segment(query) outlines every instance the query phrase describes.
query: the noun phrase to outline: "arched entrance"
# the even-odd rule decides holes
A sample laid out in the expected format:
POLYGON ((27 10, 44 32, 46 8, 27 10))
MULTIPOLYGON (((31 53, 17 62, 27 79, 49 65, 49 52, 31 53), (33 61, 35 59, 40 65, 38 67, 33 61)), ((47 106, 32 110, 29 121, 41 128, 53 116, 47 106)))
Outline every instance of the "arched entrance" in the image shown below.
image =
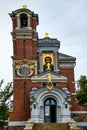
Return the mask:
POLYGON ((52 123, 56 122, 56 113, 57 103, 55 99, 51 98, 47 98, 44 102, 44 122, 52 122, 52 123))
POLYGON ((67 100, 67 107, 66 109, 65 104, 66 100, 64 99, 69 99, 70 102, 69 94, 68 96, 62 89, 61 89, 55 86, 54 86, 52 90, 51 91, 51 92, 48 91, 46 87, 42 87, 38 89, 33 90, 32 89, 31 94, 30 96, 32 105, 31 108, 32 108, 31 111, 31 120, 34 122, 42 123, 51 122, 49 123, 54 122, 52 123, 59 122, 69 122, 71 119, 71 115, 68 102, 67 100))

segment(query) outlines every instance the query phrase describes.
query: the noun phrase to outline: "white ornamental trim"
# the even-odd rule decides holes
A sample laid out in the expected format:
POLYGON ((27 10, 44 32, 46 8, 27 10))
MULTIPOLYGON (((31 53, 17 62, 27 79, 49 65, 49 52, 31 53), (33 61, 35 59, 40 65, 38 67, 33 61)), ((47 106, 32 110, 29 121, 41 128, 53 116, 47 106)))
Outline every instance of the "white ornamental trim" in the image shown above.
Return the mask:
POLYGON ((87 111, 71 111, 72 114, 76 113, 74 114, 80 114, 78 113, 83 114, 87 114, 87 111))
POLYGON ((77 126, 87 126, 87 122, 77 122, 77 126))
POLYGON ((72 96, 76 96, 76 93, 71 93, 72 96))
POLYGON ((25 126, 26 121, 11 121, 13 122, 8 122, 8 126, 25 126))

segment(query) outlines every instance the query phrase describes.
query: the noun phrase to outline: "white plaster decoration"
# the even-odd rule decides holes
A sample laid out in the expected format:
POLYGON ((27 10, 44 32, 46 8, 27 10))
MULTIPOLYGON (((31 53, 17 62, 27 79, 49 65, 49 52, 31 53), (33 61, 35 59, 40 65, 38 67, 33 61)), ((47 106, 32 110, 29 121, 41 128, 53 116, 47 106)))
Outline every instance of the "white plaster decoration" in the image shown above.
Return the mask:
POLYGON ((56 87, 57 88, 53 88, 53 90, 49 91, 48 91, 46 87, 41 87, 43 88, 39 88, 33 95, 33 97, 31 96, 29 97, 33 99, 32 105, 31 116, 31 120, 34 122, 44 122, 44 103, 46 99, 51 98, 55 99, 55 100, 57 103, 57 116, 56 114, 57 118, 57 122, 67 122, 71 120, 70 116, 70 112, 68 102, 67 104, 67 108, 65 108, 65 100, 67 97, 67 96, 63 91, 56 87), (36 109, 34 109, 33 104, 35 101, 36 103, 36 109))
POLYGON ((71 111, 72 114, 75 114, 73 113, 78 114, 87 114, 87 111, 71 111))
POLYGON ((37 75, 37 61, 35 61, 35 75, 37 75))
MULTIPOLYGON (((22 13, 19 13, 16 15, 17 17, 18 28, 17 26, 16 29, 20 29, 20 15, 23 14, 25 13, 24 12, 20 12, 22 13)), ((32 29, 32 27, 30 27, 30 19, 31 15, 29 15, 26 11, 25 14, 27 15, 28 19, 28 25, 27 29, 32 29)))
POLYGON ((72 96, 76 96, 76 93, 71 93, 72 96))
POLYGON ((8 126, 25 126, 26 121, 9 121, 8 124, 8 126))
POLYGON ((31 40, 36 41, 37 41, 37 38, 34 38, 31 40))
POLYGON ((59 67, 62 68, 74 68, 75 67, 75 63, 71 63, 73 62, 69 63, 65 62, 67 63, 59 63, 59 67))
POLYGON ((56 73, 51 73, 47 72, 49 73, 43 73, 32 77, 31 80, 33 83, 40 82, 47 82, 48 78, 47 80, 47 75, 50 74, 52 75, 52 82, 67 82, 67 77, 60 75, 56 73))
POLYGON ((27 36, 24 38, 24 36, 16 36, 16 39, 28 39, 32 39, 32 36, 27 36))
POLYGON ((19 29, 20 27, 20 19, 18 15, 17 16, 17 25, 16 29, 19 29))

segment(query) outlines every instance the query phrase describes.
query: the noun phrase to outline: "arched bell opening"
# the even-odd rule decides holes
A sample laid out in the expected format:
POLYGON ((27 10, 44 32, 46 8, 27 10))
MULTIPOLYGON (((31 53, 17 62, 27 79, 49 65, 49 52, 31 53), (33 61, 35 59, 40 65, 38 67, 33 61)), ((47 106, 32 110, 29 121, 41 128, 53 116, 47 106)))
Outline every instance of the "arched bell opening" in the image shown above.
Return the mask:
POLYGON ((26 14, 21 14, 20 17, 20 27, 23 28, 28 27, 28 18, 26 14))

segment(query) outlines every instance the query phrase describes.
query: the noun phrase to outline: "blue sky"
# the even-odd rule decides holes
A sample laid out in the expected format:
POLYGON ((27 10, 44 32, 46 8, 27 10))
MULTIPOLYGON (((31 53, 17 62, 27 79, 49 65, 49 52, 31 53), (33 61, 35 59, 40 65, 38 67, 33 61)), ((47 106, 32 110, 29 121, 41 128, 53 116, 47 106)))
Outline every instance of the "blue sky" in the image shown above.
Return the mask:
POLYGON ((56 38, 61 42, 60 50, 58 50, 62 53, 70 55, 76 58, 75 77, 76 80, 79 79, 80 75, 87 75, 87 71, 86 67, 87 63, 87 19, 87 0, 42 0, 44 1, 38 0, 11 0, 5 1, 7 0, 1 0, 0 7, 0 31, 1 29, 0 38, 0 64, 0 80, 3 79, 4 79, 5 82, 10 82, 13 80, 12 67, 12 61, 11 56, 13 55, 12 38, 10 33, 12 30, 12 22, 10 17, 8 14, 17 9, 22 8, 23 4, 25 3, 27 4, 27 8, 33 11, 39 15, 39 24, 37 28, 38 34, 39 34, 39 38, 43 38, 46 31, 47 32, 49 33, 49 37, 56 38))

